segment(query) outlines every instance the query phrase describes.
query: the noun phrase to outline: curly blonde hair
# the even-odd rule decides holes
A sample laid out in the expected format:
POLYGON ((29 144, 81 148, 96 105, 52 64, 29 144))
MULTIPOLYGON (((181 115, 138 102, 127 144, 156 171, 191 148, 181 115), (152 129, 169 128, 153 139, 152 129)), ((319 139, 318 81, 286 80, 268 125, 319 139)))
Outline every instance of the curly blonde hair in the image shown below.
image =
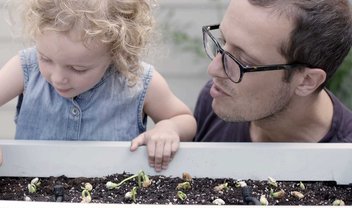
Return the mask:
POLYGON ((151 0, 28 0, 22 1, 24 30, 31 40, 35 40, 36 36, 46 30, 52 30, 62 32, 68 32, 75 28, 81 28, 81 40, 86 43, 92 40, 97 40, 108 45, 115 68, 128 79, 130 86, 135 84, 141 72, 141 55, 149 41, 154 24, 154 20, 151 8, 152 4, 151 0))

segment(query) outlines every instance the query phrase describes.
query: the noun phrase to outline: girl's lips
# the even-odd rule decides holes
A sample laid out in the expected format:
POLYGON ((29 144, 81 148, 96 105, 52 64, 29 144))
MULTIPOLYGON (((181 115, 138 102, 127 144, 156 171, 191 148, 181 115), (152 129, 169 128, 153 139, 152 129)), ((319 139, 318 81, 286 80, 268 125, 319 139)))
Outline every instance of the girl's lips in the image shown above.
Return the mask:
POLYGON ((56 88, 56 90, 60 93, 66 93, 70 91, 72 89, 60 89, 56 88))

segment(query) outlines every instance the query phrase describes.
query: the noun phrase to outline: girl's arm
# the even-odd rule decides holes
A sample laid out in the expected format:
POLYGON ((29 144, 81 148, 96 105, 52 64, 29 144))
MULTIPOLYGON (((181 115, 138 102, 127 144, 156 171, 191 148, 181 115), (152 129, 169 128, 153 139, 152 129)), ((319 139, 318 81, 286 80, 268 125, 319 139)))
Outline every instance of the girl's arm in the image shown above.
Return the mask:
POLYGON ((0 106, 4 105, 12 99, 19 95, 23 92, 24 86, 24 77, 21 65, 19 56, 17 55, 16 55, 5 64, 0 70, 0 106))
POLYGON ((154 69, 153 76, 145 100, 144 108, 144 112, 157 124, 161 121, 166 120, 171 121, 175 125, 171 127, 176 131, 182 141, 191 141, 195 135, 196 129, 196 125, 195 120, 191 111, 182 101, 173 94, 164 78, 160 75, 161 74, 154 69))
POLYGON ((146 144, 147 146, 150 165, 155 168, 156 172, 167 168, 168 164, 178 149, 180 141, 191 141, 195 135, 196 129, 196 122, 190 109, 179 99, 172 93, 165 80, 155 69, 153 75, 146 97, 144 107, 144 111, 156 124, 152 129, 140 135, 133 140, 131 146, 131 151, 136 150, 138 146, 146 144))
MULTIPOLYGON (((19 95, 23 92, 24 84, 24 78, 22 70, 19 55, 15 56, 6 63, 0 70, 0 106, 4 105, 6 103, 12 99, 19 95)), ((0 147, 0 166, 2 163, 2 152, 0 147)))

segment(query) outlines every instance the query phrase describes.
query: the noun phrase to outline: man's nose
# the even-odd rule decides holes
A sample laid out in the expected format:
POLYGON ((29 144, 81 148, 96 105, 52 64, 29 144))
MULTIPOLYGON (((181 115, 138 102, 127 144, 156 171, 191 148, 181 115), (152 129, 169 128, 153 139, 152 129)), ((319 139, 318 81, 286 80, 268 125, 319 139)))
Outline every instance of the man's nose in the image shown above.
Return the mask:
POLYGON ((208 74, 213 77, 221 77, 226 78, 226 73, 225 75, 223 66, 224 68, 222 61, 222 55, 221 53, 217 53, 217 55, 216 55, 208 66, 208 74))

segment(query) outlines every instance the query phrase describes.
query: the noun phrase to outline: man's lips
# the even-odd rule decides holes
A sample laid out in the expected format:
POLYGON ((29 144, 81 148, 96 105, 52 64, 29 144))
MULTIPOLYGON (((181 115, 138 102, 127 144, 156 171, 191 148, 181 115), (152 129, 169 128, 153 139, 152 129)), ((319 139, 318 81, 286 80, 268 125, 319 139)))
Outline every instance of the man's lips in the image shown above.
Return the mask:
POLYGON ((220 86, 215 83, 214 82, 210 90, 210 95, 214 98, 220 97, 223 96, 229 96, 220 86))

